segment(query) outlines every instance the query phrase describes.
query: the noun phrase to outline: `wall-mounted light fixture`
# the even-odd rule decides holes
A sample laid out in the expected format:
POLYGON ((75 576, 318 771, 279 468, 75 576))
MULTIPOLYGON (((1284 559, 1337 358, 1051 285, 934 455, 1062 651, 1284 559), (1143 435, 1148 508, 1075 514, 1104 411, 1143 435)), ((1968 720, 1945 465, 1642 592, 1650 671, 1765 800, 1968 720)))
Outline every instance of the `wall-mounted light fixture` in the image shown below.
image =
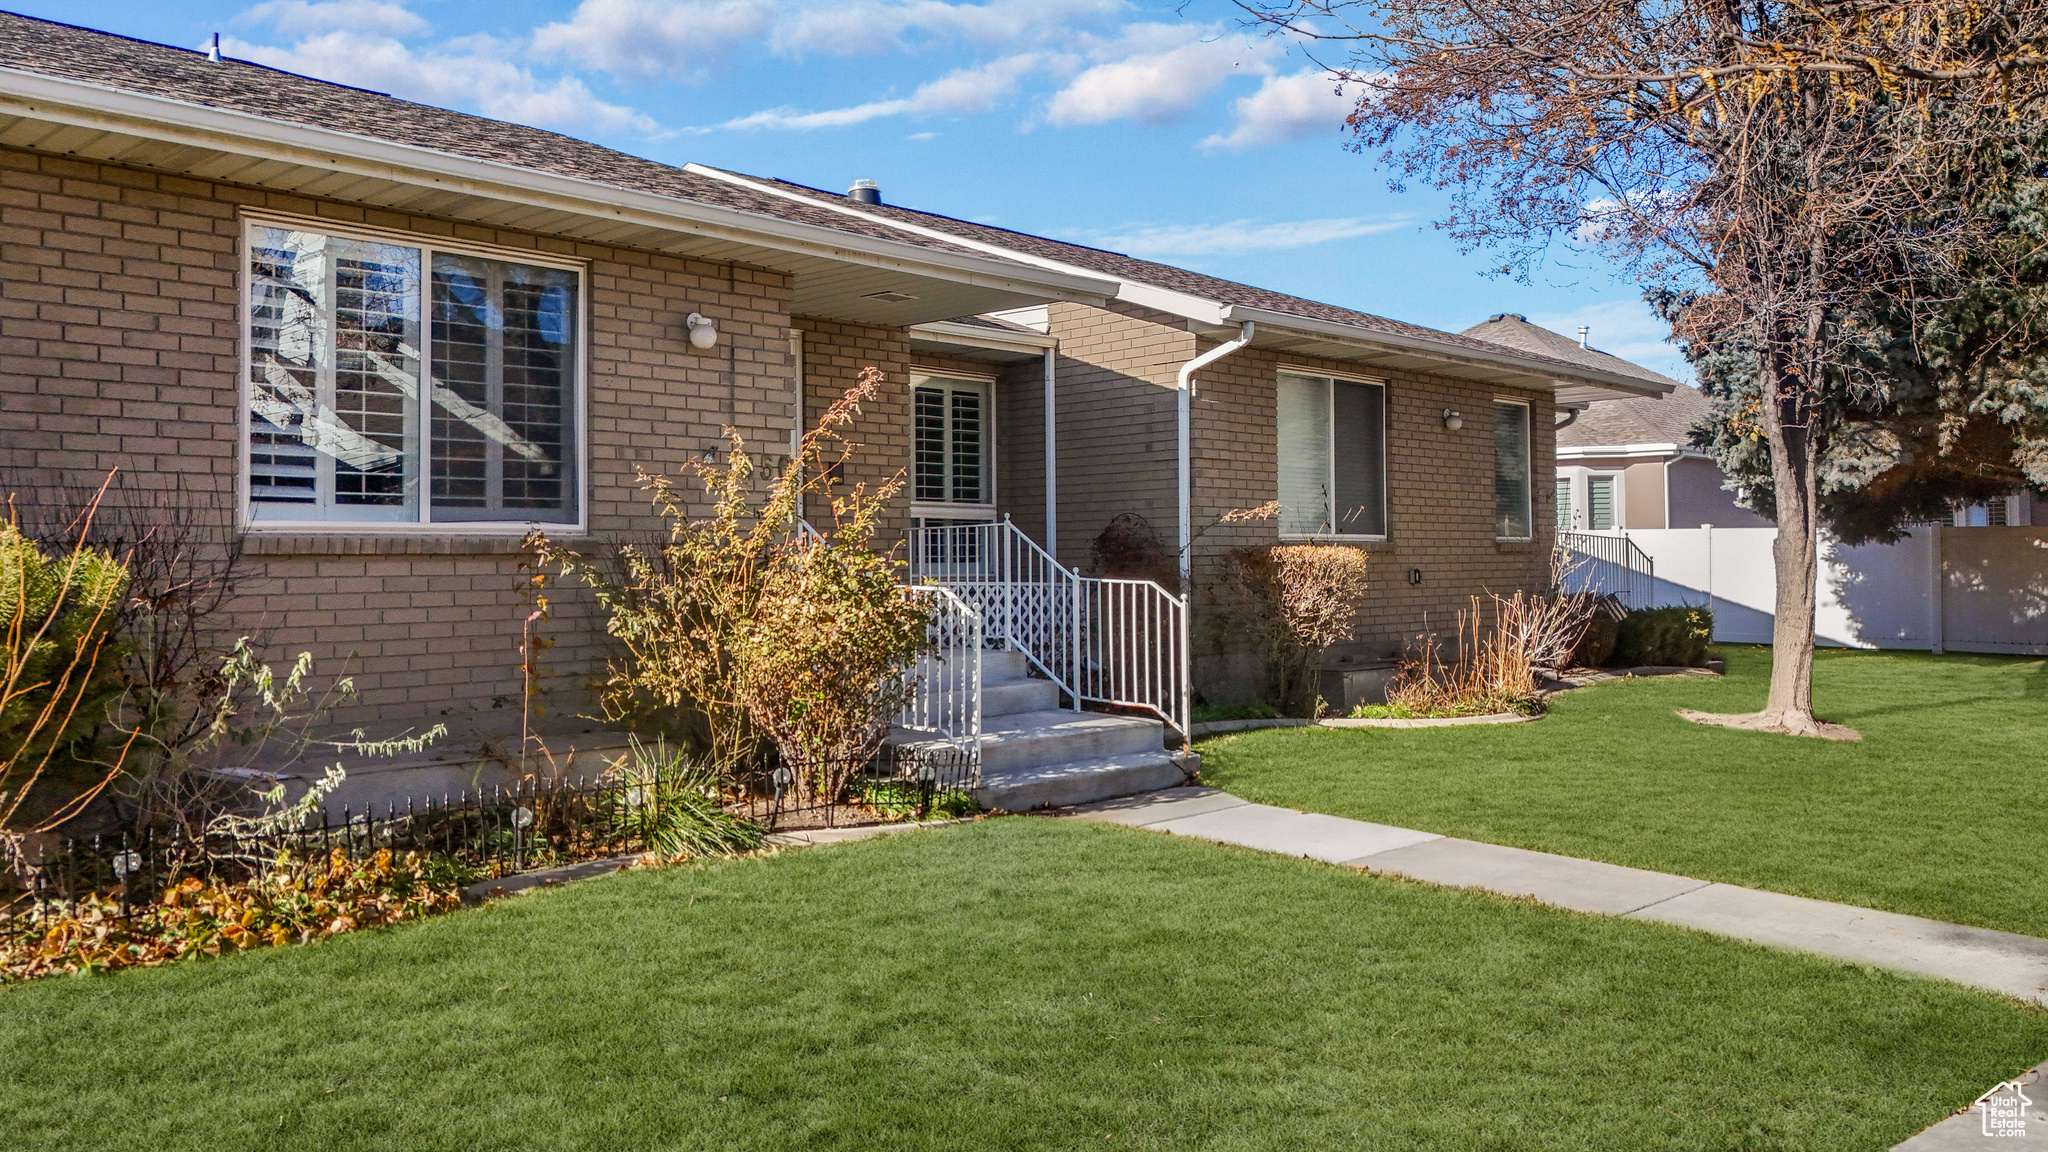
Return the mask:
POLYGON ((691 312, 686 319, 689 341, 693 347, 702 350, 714 347, 718 339, 718 334, 712 320, 699 313, 691 312))
POLYGON ((1443 424, 1449 431, 1456 431, 1462 428, 1463 420, 1459 412, 1452 409, 1445 409, 1443 415, 1443 424))

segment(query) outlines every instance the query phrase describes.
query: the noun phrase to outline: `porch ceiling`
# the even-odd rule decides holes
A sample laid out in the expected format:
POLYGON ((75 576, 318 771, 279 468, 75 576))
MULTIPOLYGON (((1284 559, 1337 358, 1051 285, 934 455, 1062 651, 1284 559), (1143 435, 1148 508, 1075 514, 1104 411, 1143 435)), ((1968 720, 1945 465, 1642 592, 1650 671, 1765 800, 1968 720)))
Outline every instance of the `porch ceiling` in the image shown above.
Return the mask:
POLYGON ((579 240, 773 269, 793 275, 792 314, 898 327, 1056 300, 1100 303, 1115 292, 1111 283, 983 256, 959 254, 562 176, 19 71, 0 69, 0 144, 181 175, 579 240))

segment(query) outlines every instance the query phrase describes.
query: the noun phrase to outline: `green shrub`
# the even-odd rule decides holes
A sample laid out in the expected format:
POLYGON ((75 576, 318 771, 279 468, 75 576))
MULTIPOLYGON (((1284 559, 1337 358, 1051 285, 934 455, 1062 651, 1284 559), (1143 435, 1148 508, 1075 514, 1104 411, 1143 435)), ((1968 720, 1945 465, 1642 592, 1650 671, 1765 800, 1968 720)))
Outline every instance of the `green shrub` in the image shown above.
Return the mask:
POLYGON ((1631 611, 1618 624, 1612 663, 1619 666, 1704 666, 1712 633, 1712 613, 1707 608, 1669 607, 1631 611))
POLYGON ((0 829, 25 829, 43 822, 51 826, 71 817, 118 772, 119 751, 102 765, 81 745, 108 721, 108 710, 125 688, 120 673, 122 652, 115 630, 130 580, 126 563, 107 552, 79 543, 49 556, 11 521, 0 522, 0 829))
POLYGON ((1619 637, 1619 618, 1603 606, 1593 611, 1567 662, 1568 667, 1596 668, 1605 665, 1614 654, 1619 637))
POLYGON ((631 736, 629 751, 615 761, 610 772, 624 785, 624 804, 615 815, 615 830, 643 842, 662 859, 671 861, 710 857, 731 857, 759 849, 766 834, 759 828, 724 807, 720 773, 658 740, 652 747, 631 736))

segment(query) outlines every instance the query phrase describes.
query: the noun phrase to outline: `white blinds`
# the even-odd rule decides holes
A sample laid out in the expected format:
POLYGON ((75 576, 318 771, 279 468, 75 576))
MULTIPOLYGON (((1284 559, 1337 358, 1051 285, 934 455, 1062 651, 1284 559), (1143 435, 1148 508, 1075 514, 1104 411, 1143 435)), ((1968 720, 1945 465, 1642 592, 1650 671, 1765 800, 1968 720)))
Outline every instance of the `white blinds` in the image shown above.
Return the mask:
POLYGON ((1587 529, 1599 531, 1615 528, 1614 487, 1614 476, 1588 476, 1587 529))
POLYGON ((1386 533, 1384 489, 1385 413, 1384 389, 1382 385, 1282 371, 1277 380, 1277 488, 1282 507, 1279 528, 1283 534, 1337 534, 1380 536, 1386 533))
POLYGON ((1284 535, 1330 532, 1331 439, 1328 380, 1284 372, 1278 378, 1278 498, 1282 505, 1278 528, 1284 535))
POLYGON ((1495 531, 1498 538, 1525 539, 1532 535, 1530 458, 1530 407, 1521 403, 1496 401, 1493 406, 1495 514, 1495 531))

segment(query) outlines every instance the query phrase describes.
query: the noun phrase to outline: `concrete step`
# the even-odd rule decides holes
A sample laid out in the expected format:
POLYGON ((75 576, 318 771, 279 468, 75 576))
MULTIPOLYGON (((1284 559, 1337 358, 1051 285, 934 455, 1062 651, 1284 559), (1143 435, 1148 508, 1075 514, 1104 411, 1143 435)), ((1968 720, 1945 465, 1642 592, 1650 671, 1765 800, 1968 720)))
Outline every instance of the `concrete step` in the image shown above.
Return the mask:
POLYGON ((985 809, 1022 812, 1045 806, 1063 807, 1178 786, 1186 782, 1189 772, 1170 753, 1161 751, 1089 758, 1027 767, 991 770, 985 766, 974 800, 985 809))
MULTIPOLYGON (((1163 750, 1165 726, 1157 720, 1100 713, 1045 710, 984 718, 981 762, 984 773, 1105 757, 1156 753, 1163 750)), ((928 744, 936 748, 940 744, 925 734, 896 728, 887 742, 900 748, 915 749, 928 744)))
POLYGON ((983 773, 1128 754, 1150 754, 1164 750, 1164 724, 1154 720, 1092 712, 1046 711, 1005 715, 984 723, 982 750, 983 773))
MULTIPOLYGON (((1030 679, 1029 663, 1024 653, 1013 650, 985 650, 981 653, 982 663, 981 675, 984 686, 1030 679)), ((916 674, 929 680, 944 678, 953 674, 955 668, 964 657, 962 653, 956 651, 935 654, 940 666, 933 668, 934 655, 919 657, 915 667, 916 674)))
MULTIPOLYGON (((1060 695, 1058 688, 1050 681, 1036 678, 984 684, 982 695, 982 712, 985 728, 1000 725, 993 723, 996 719, 1018 714, 1053 711, 1059 709, 1060 695)), ((947 697, 956 697, 963 694, 948 692, 947 697)))

